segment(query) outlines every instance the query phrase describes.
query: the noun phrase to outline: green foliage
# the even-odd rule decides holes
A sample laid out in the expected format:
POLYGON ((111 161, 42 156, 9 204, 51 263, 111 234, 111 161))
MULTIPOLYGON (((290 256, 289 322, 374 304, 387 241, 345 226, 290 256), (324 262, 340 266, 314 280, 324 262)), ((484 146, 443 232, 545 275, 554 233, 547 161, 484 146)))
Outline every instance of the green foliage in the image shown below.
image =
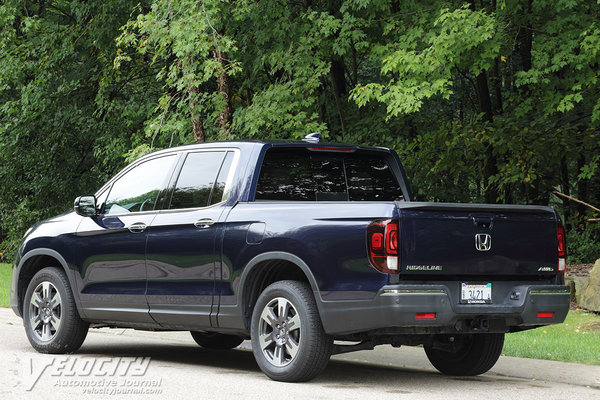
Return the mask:
POLYGON ((457 1, 328 0, 317 2, 251 0, 142 0, 58 0, 41 2, 5 0, 0 9, 0 251, 13 250, 26 229, 34 222, 69 209, 75 196, 96 191, 99 185, 128 162, 157 149, 204 140, 239 139, 297 139, 318 130, 326 140, 392 147, 402 156, 416 199, 469 202, 486 201, 555 205, 560 211, 579 250, 592 246, 597 234, 581 224, 585 207, 550 196, 555 189, 595 205, 600 205, 600 66, 600 21, 597 4, 584 0, 552 2, 547 0, 457 1))
POLYGON ((432 13, 417 13, 415 18, 409 22, 412 26, 388 44, 377 49, 382 55, 381 75, 388 77, 386 84, 372 83, 357 86, 353 91, 351 97, 360 107, 371 101, 381 101, 387 105, 388 118, 419 111, 423 105, 423 101, 437 95, 447 100, 452 93, 451 86, 457 69, 477 74, 491 66, 500 49, 502 37, 498 32, 496 19, 482 11, 471 11, 466 5, 453 10, 446 8, 440 9, 437 18, 431 20, 432 13))
POLYGON ((596 260, 600 259, 600 227, 597 226, 590 223, 588 227, 582 231, 576 230, 572 230, 567 236, 567 255, 569 263, 577 264, 582 263, 593 264, 596 260))
POLYGON ((135 83, 136 77, 121 78, 106 71, 103 66, 111 63, 115 55, 114 33, 124 24, 134 3, 118 0, 89 2, 67 1, 31 3, 13 0, 8 0, 0 4, 0 179, 0 225, 7 234, 1 248, 9 255, 27 228, 35 222, 68 209, 76 195, 94 191, 105 178, 124 165, 122 156, 131 146, 132 137, 146 118, 148 103, 141 102, 139 98, 152 99, 151 94, 128 91, 127 84, 135 83))
MULTIPOLYGON (((230 15, 231 2, 227 0, 198 1, 188 0, 174 2, 170 0, 159 0, 152 3, 150 10, 144 13, 142 9, 137 9, 138 14, 125 24, 116 42, 119 47, 114 63, 118 71, 125 64, 149 69, 151 77, 162 83, 162 94, 151 118, 146 121, 145 128, 146 137, 160 140, 169 137, 168 145, 185 143, 192 126, 189 115, 200 115, 208 120, 215 119, 215 110, 221 109, 223 100, 208 84, 215 80, 222 67, 227 75, 233 76, 240 71, 239 62, 231 58, 223 67, 213 55, 218 52, 228 55, 236 50, 235 44, 227 35, 220 33, 226 29, 224 24, 230 15), (197 93, 197 88, 203 88, 202 93, 197 93)), ((211 134, 215 136, 217 132, 213 129, 211 134)))

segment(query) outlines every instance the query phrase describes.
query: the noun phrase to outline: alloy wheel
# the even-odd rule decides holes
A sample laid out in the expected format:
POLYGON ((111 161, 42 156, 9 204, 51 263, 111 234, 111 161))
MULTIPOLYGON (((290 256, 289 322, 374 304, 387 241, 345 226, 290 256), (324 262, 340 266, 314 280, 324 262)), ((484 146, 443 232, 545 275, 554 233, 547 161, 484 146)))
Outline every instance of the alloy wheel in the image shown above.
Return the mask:
POLYGON ((268 302, 261 313, 259 325, 259 339, 260 347, 266 359, 274 366, 281 367, 288 365, 295 359, 302 341, 300 316, 292 303, 284 297, 277 297, 268 302))
POLYGON ((43 342, 47 342, 52 340, 60 327, 62 314, 61 297, 56 287, 50 282, 44 281, 37 285, 32 294, 29 306, 29 313, 31 329, 36 337, 43 342))

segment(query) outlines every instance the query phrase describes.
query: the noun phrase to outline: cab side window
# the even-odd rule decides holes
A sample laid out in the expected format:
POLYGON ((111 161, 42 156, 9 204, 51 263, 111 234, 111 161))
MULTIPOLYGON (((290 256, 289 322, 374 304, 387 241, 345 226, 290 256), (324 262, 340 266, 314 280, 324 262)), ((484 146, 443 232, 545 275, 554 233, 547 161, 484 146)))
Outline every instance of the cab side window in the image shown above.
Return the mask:
POLYGON ((150 160, 138 165, 123 175, 114 183, 106 201, 105 214, 118 214, 154 210, 159 192, 163 189, 176 157, 172 155, 161 157, 150 160))
POLYGON ((234 153, 222 151, 207 151, 203 152, 197 152, 188 154, 178 178, 169 209, 195 208, 206 207, 210 205, 218 203, 225 199, 224 194, 227 176, 231 166, 234 153))

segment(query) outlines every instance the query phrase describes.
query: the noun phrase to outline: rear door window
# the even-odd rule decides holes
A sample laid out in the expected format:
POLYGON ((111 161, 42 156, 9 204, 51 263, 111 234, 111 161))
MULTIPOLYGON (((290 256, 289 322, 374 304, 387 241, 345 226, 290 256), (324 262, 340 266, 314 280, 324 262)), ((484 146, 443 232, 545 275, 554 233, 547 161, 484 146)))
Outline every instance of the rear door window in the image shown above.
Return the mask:
POLYGON ((196 208, 205 207, 225 201, 228 195, 228 190, 227 186, 230 179, 231 172, 235 155, 235 151, 202 151, 188 154, 186 158, 176 183, 169 209, 175 209, 196 208))
POLYGON ((358 151, 350 153, 319 152, 301 148, 274 148, 267 151, 261 169, 255 195, 256 200, 319 201, 394 201, 403 197, 399 183, 388 164, 384 154, 366 151, 358 151))
POLYGON ((209 205, 213 191, 214 185, 225 156, 225 151, 208 151, 188 154, 179 175, 169 208, 173 209, 205 207, 209 205))
POLYGON ((234 151, 229 151, 226 155, 224 160, 219 172, 210 200, 210 205, 216 204, 223 201, 227 200, 228 194, 227 189, 228 191, 227 185, 229 182, 232 171, 231 171, 235 155, 234 151))

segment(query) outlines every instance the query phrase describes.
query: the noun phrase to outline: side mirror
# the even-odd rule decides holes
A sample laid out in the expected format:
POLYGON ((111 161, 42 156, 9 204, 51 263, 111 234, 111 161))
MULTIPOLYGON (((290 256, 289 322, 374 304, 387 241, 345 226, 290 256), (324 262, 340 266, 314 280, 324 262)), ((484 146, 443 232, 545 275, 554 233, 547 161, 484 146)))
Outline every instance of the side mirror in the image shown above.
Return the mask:
POLYGON ((80 196, 75 199, 74 206, 74 210, 76 214, 86 217, 91 217, 97 215, 96 204, 96 198, 92 194, 88 196, 80 196))

